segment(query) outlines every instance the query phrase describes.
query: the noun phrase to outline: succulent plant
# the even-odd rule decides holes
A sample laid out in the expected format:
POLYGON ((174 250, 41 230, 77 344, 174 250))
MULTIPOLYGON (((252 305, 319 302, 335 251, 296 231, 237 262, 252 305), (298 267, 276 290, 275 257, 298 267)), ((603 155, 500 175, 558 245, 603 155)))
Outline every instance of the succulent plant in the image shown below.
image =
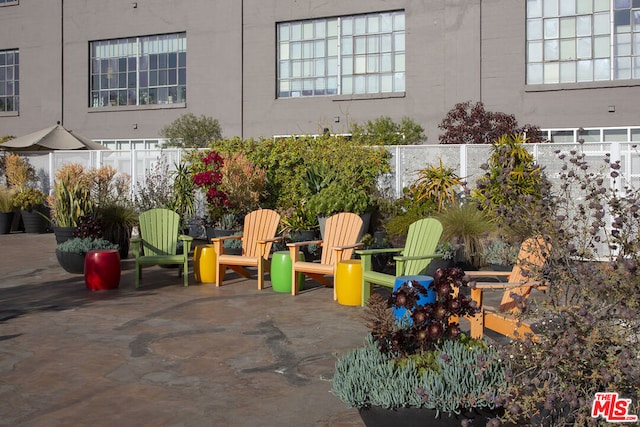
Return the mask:
POLYGON ((429 288, 436 293, 436 301, 422 305, 418 303, 420 295, 427 291, 424 286, 412 281, 403 283, 386 301, 378 295, 371 296, 367 310, 367 316, 371 330, 363 346, 355 349, 339 358, 333 378, 333 393, 350 407, 364 408, 374 406, 391 409, 405 407, 430 408, 445 413, 458 413, 462 410, 474 408, 498 409, 505 401, 504 393, 507 387, 505 377, 508 367, 503 361, 496 349, 482 340, 474 340, 461 333, 458 324, 450 321, 452 316, 463 316, 475 313, 476 309, 468 298, 457 293, 456 289, 463 285, 464 271, 458 268, 438 269, 429 288), (391 312, 391 307, 404 307, 412 321, 396 320, 391 312))
POLYGON ((68 252, 84 254, 92 250, 107 249, 119 249, 119 245, 111 243, 110 241, 102 239, 90 238, 83 238, 75 237, 57 245, 57 249, 62 252, 68 252))

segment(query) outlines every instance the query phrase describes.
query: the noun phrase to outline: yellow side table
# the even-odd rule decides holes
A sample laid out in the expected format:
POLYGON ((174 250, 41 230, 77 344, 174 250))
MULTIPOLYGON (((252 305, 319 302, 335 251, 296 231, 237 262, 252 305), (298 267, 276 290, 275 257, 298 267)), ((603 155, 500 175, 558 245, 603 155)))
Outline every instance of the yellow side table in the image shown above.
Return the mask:
POLYGON ((339 304, 351 306, 360 306, 362 297, 362 269, 361 260, 343 260, 338 263, 335 280, 337 300, 339 304))
POLYGON ((213 244, 207 244, 205 245, 200 245, 195 247, 194 252, 194 277, 196 282, 205 283, 215 283, 216 277, 216 255, 213 244))

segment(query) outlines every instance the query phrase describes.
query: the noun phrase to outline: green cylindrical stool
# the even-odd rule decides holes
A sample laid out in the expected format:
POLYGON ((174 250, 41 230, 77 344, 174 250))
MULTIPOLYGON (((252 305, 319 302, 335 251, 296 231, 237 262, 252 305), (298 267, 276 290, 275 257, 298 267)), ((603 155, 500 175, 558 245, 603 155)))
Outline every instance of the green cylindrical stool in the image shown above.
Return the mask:
MULTIPOLYGON (((272 254, 270 277, 273 291, 278 292, 286 292, 291 293, 292 283, 292 263, 289 251, 277 251, 272 254)), ((299 272, 298 281, 298 290, 302 289, 302 285, 304 281, 304 275, 299 272)), ((301 251, 299 254, 299 260, 304 262, 304 255, 301 251)))
POLYGON ((362 298, 362 269, 361 260, 343 260, 338 263, 335 280, 336 292, 337 300, 339 304, 351 306, 360 306, 362 298))
POLYGON ((214 283, 216 279, 216 255, 213 244, 208 244, 206 245, 200 245, 195 247, 194 252, 194 277, 196 282, 205 283, 214 283))

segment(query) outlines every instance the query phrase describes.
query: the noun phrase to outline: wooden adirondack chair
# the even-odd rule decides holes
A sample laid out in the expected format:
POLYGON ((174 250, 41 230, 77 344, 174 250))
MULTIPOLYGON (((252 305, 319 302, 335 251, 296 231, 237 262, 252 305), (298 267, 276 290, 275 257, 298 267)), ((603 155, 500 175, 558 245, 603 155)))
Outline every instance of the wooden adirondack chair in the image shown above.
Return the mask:
POLYGON ((193 237, 178 234, 180 217, 176 212, 166 209, 151 209, 139 215, 139 226, 140 236, 131 239, 132 249, 135 259, 135 287, 138 288, 143 265, 158 265, 179 264, 178 273, 184 275, 184 287, 188 286, 188 261, 193 237), (177 254, 177 243, 180 239, 183 243, 183 253, 177 254))
POLYGON ((258 290, 262 290, 264 286, 264 274, 268 267, 268 259, 273 242, 283 239, 279 237, 275 237, 280 220, 280 216, 277 212, 267 209, 259 209, 245 215, 243 232, 242 236, 229 236, 212 239, 216 256, 216 286, 220 286, 224 279, 226 269, 229 268, 246 278, 250 278, 250 272, 244 267, 257 267, 258 290), (231 239, 240 239, 242 243, 242 255, 224 254, 224 241, 231 239))
MULTIPOLYGON (((338 213, 328 218, 326 222, 323 240, 291 243, 287 244, 289 248, 292 261, 292 295, 296 295, 298 288, 298 273, 302 273, 316 281, 327 286, 332 285, 332 281, 325 276, 335 276, 336 269, 339 261, 351 258, 354 249, 363 245, 357 242, 362 225, 362 219, 358 215, 351 213, 338 213), (320 263, 299 261, 299 253, 301 246, 315 244, 322 247, 320 263)), ((337 297, 334 285, 334 301, 337 297)))
POLYGON ((401 248, 392 248, 357 250, 356 253, 362 258, 362 306, 366 305, 371 293, 371 285, 375 284, 389 288, 394 287, 396 277, 410 275, 424 275, 431 260, 443 256, 439 254, 435 254, 435 250, 443 231, 442 223, 434 218, 425 218, 412 223, 409 227, 405 247, 401 248), (372 255, 385 253, 399 253, 394 258, 396 265, 396 271, 394 275, 377 272, 372 269, 372 255))
POLYGON ((516 262, 511 272, 495 271, 466 271, 465 273, 472 279, 494 277, 507 277, 507 283, 483 282, 476 282, 472 284, 471 295, 473 301, 475 301, 480 310, 477 314, 469 319, 471 324, 470 335, 474 338, 482 338, 484 329, 489 329, 514 339, 523 339, 526 334, 534 334, 530 326, 515 316, 520 310, 518 300, 528 298, 533 288, 541 288, 540 283, 530 278, 528 273, 533 272, 543 267, 549 253, 549 246, 541 236, 525 240, 521 245, 516 262), (496 308, 485 305, 483 299, 485 290, 494 290, 496 289, 504 290, 500 306, 496 308))

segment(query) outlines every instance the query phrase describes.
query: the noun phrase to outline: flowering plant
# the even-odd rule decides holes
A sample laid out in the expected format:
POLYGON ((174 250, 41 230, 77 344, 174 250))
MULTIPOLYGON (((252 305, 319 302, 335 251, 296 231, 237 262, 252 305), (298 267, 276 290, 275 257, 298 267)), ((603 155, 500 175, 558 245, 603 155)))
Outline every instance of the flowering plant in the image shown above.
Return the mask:
POLYGON ((193 165, 193 181, 195 186, 203 190, 207 204, 207 213, 210 221, 215 223, 219 221, 225 211, 230 205, 227 194, 221 190, 222 177, 223 177, 221 170, 224 163, 222 156, 216 151, 211 151, 203 152, 200 157, 198 162, 193 165))

